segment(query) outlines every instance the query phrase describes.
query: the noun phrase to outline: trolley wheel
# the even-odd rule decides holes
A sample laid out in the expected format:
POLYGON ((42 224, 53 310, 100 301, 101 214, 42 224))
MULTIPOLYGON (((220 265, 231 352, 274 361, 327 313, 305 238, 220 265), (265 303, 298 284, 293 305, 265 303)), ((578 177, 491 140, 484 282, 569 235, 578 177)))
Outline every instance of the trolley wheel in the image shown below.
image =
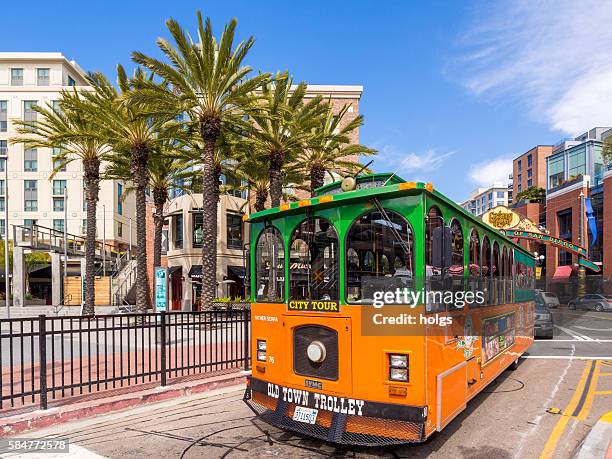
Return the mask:
POLYGON ((508 368, 509 370, 514 371, 518 368, 519 364, 519 358, 517 358, 508 368))

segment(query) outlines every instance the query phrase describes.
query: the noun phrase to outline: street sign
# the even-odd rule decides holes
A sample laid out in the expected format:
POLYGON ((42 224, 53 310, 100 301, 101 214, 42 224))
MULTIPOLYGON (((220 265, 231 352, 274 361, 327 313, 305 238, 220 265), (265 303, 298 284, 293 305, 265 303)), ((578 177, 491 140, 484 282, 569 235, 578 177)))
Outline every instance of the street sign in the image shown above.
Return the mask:
POLYGON ((165 267, 155 267, 155 307, 158 312, 162 311, 166 311, 168 306, 168 269, 165 267))

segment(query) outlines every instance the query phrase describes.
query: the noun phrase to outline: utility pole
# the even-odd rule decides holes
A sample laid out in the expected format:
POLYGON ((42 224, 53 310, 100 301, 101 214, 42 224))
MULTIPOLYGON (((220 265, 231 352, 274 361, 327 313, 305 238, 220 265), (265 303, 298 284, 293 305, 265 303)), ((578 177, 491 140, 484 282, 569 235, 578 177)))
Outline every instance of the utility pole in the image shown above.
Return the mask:
POLYGON ((129 245, 128 249, 129 259, 131 259, 132 253, 132 219, 133 218, 129 217, 129 245))
POLYGON ((106 226, 105 219, 106 217, 105 206, 103 203, 103 243, 102 250, 103 272, 103 276, 107 275, 106 274, 106 235, 105 237, 106 231, 106 226))
MULTIPOLYGON (((586 249, 588 244, 585 244, 584 225, 584 211, 585 207, 584 202, 585 198, 583 190, 580 194, 580 218, 579 237, 580 245, 586 249)), ((582 296, 586 294, 586 290, 585 286, 586 280, 586 274, 585 267, 580 264, 578 266, 578 281, 577 292, 578 296, 582 296)), ((579 255, 578 258, 579 262, 582 257, 579 255)))
POLYGON ((5 249, 5 302, 7 314, 7 318, 10 318, 10 298, 9 259, 9 245, 8 241, 9 225, 8 191, 8 153, 4 160, 5 178, 4 182, 5 218, 5 238, 4 236, 5 249))

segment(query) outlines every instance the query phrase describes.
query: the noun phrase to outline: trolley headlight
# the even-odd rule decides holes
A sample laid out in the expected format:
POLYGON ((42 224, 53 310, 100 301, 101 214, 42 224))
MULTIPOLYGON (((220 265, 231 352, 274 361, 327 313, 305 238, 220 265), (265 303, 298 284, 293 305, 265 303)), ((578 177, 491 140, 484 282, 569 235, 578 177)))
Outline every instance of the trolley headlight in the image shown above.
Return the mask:
POLYGON ((389 380, 395 381, 408 382, 408 356, 405 354, 389 354, 389 380))
POLYGON ((257 343, 257 360, 262 362, 266 362, 266 358, 267 344, 266 340, 259 340, 258 338, 257 343))

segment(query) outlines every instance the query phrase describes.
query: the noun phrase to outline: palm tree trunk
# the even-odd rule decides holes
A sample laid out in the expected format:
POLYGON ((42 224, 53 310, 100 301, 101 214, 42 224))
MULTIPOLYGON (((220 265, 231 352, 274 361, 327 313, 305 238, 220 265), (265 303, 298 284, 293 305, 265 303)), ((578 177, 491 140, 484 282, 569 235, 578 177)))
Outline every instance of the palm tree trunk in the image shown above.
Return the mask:
POLYGON ((285 156, 284 152, 273 152, 270 156, 269 178, 270 184, 271 207, 276 207, 280 206, 283 188, 283 174, 282 170, 284 163, 285 156))
POLYGON ((84 172, 85 190, 87 206, 87 220, 86 231, 85 254, 85 293, 83 315, 93 315, 95 312, 95 256, 96 236, 97 222, 96 218, 97 204, 99 192, 99 173, 100 161, 97 159, 87 159, 83 160, 84 172))
POLYGON ((324 185, 325 169, 317 165, 313 165, 310 170, 310 189, 311 197, 314 196, 316 189, 324 185))
POLYGON ((138 312, 145 312, 150 304, 150 299, 146 245, 147 240, 146 227, 146 195, 145 191, 148 184, 148 172, 147 167, 149 155, 149 151, 146 147, 141 145, 134 148, 132 152, 131 166, 132 176, 134 177, 136 205, 136 234, 137 244, 136 267, 137 271, 136 284, 136 308, 138 312))
POLYGON ((155 209, 154 222, 154 258, 153 263, 154 267, 161 266, 161 257, 162 233, 164 221, 164 217, 163 212, 168 193, 166 188, 156 188, 153 193, 155 209))
POLYGON ((255 209, 257 212, 265 210, 265 203, 268 197, 268 195, 267 191, 258 191, 260 192, 256 192, 255 205, 255 209))
POLYGON ((217 218, 219 193, 218 170, 215 159, 215 147, 217 139, 221 131, 221 123, 216 119, 201 121, 200 130, 204 143, 204 148, 202 152, 203 214, 202 231, 203 235, 202 244, 202 256, 201 260, 202 270, 202 282, 200 304, 201 309, 210 309, 216 296, 217 250, 217 218))

